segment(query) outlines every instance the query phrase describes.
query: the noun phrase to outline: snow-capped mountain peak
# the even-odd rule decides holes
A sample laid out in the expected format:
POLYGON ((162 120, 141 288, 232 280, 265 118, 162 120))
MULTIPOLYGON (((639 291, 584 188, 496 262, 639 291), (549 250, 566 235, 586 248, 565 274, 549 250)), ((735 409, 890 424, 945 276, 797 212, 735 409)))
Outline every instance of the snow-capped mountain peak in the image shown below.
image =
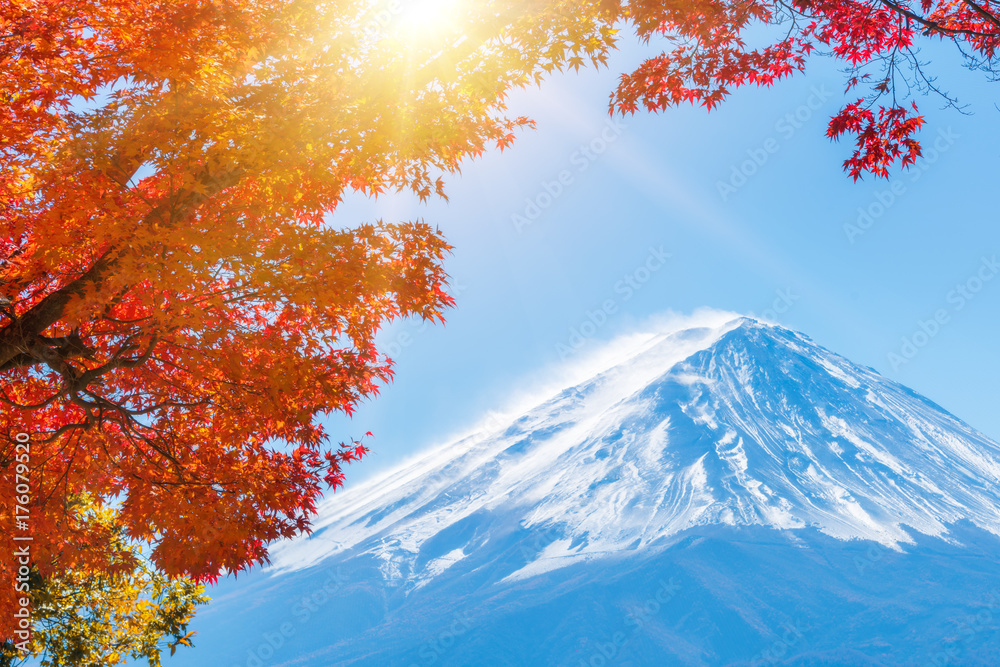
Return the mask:
POLYGON ((420 588, 466 558, 497 563, 495 581, 515 581, 574 563, 667 546, 682 530, 710 524, 747 525, 786 529, 814 528, 834 538, 874 540, 892 548, 911 541, 911 531, 946 537, 948 524, 964 519, 1000 535, 1000 447, 925 398, 816 345, 805 336, 745 317, 716 325, 654 335, 614 365, 528 409, 502 429, 463 438, 385 476, 340 493, 324 508, 314 536, 277 547, 273 552, 274 572, 300 569, 335 555, 366 554, 378 561, 387 580, 420 588))

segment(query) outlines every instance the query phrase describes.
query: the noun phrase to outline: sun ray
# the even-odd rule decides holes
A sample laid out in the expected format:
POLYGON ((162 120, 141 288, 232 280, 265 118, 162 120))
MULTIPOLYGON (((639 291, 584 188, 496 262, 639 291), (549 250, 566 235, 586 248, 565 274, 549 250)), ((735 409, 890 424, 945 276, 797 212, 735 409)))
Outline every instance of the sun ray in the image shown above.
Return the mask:
POLYGON ((395 34, 405 44, 414 48, 440 46, 459 37, 461 22, 462 2, 458 0, 410 0, 403 4, 395 25, 395 34))

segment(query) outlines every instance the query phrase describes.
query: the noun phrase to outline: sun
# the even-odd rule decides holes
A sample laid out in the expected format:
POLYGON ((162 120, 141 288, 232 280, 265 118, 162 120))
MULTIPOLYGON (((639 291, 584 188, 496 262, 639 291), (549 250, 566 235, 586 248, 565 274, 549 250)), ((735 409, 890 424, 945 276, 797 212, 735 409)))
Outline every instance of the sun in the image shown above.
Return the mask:
POLYGON ((442 46, 460 36, 460 16, 461 4, 460 0, 399 0, 401 9, 394 22, 395 32, 400 39, 409 46, 418 48, 442 46))

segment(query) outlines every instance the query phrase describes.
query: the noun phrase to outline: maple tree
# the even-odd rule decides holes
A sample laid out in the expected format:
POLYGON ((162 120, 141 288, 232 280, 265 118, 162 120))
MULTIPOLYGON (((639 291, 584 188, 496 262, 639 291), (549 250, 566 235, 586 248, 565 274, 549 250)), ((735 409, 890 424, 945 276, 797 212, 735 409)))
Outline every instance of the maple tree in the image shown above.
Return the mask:
MULTIPOLYGON (((373 35, 369 2, 274 0, 6 0, 0 4, 0 398, 1 535, 30 531, 33 574, 48 582, 102 576, 120 569, 101 523, 80 521, 70 501, 86 494, 98 509, 114 510, 123 537, 148 549, 150 567, 165 577, 204 581, 267 560, 267 543, 307 531, 321 491, 342 484, 342 466, 366 453, 360 441, 331 446, 322 415, 351 408, 392 376, 391 362, 376 348, 375 335, 386 322, 407 315, 438 321, 451 302, 442 261, 450 248, 437 230, 422 222, 340 221, 333 213, 348 192, 374 196, 393 190, 410 190, 423 199, 443 192, 442 176, 492 146, 505 147, 529 120, 506 112, 507 92, 558 68, 602 60, 614 41, 609 24, 564 6, 520 2, 467 6, 433 36, 414 35, 404 19, 373 35)), ((0 578, 14 582, 18 564, 6 547, 0 557, 0 578)), ((15 609, 14 586, 0 587, 0 608, 15 609)), ((16 626, 9 613, 0 620, 0 638, 10 638, 16 626)))
POLYGON ((1000 43, 1000 5, 994 0, 697 0, 634 0, 621 9, 644 41, 663 36, 670 47, 659 55, 645 60, 635 71, 624 75, 610 102, 613 110, 632 114, 641 108, 656 111, 687 102, 713 108, 734 89, 746 85, 769 86, 777 80, 805 69, 807 56, 821 52, 845 63, 848 70, 847 92, 867 89, 839 110, 829 122, 826 135, 835 140, 847 135, 855 137, 855 147, 843 167, 856 180, 866 172, 885 178, 894 162, 909 167, 922 153, 915 134, 925 122, 914 101, 906 102, 915 92, 939 94, 953 107, 956 101, 938 88, 916 51, 920 37, 951 41, 957 46, 969 66, 995 75, 997 49, 1000 43))

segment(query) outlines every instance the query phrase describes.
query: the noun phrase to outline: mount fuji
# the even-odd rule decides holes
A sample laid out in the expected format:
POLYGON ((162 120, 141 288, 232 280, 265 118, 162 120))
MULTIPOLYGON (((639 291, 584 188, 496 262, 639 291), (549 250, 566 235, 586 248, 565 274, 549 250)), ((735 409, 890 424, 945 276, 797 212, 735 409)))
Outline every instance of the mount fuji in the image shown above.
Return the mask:
POLYGON ((919 394, 818 346, 803 335, 744 317, 650 336, 620 354, 616 363, 492 427, 435 450, 379 478, 337 494, 322 508, 312 536, 274 547, 271 567, 242 586, 225 591, 197 620, 198 647, 180 657, 181 664, 262 667, 266 665, 765 665, 1000 665, 1000 446, 919 394))

